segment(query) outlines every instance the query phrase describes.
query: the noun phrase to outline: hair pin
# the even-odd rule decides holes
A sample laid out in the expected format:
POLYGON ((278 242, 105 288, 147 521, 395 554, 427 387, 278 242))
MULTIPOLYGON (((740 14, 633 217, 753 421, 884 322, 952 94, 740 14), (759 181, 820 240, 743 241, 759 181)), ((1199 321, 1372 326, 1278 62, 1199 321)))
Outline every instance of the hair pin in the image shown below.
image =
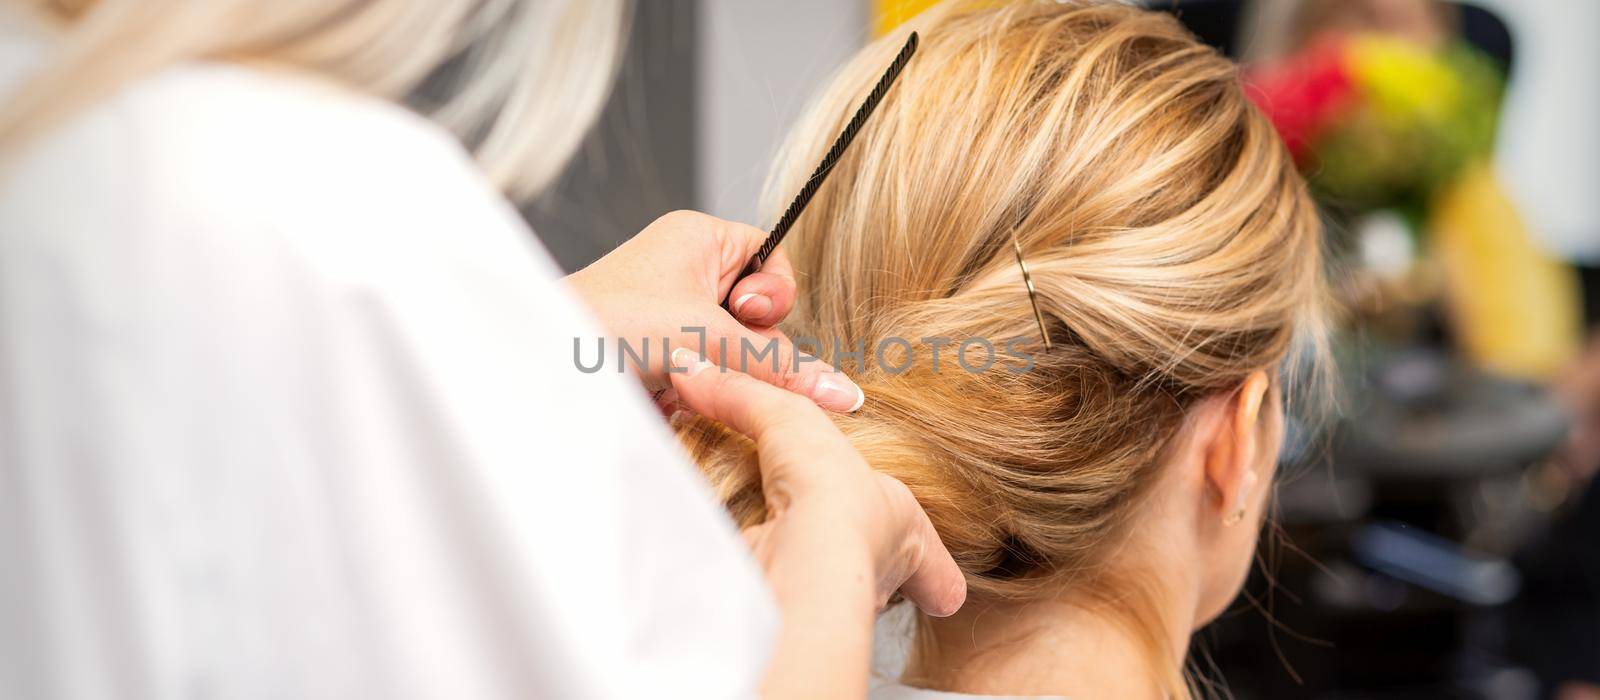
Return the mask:
POLYGON ((1016 258, 1022 274, 1032 309, 1046 349, 1048 351, 1053 349, 1053 345, 1045 323, 1044 317, 1039 306, 1036 291, 1018 239, 1015 230, 1011 230, 1011 237, 1016 258))

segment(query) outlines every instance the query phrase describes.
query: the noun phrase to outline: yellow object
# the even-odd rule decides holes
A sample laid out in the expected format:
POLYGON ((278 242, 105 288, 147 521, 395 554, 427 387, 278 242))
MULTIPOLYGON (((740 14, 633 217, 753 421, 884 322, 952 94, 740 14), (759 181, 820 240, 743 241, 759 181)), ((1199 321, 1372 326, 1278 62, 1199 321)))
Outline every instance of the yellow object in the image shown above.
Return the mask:
POLYGON ((1363 91, 1373 107, 1390 120, 1406 122, 1422 119, 1435 121, 1448 118, 1450 112, 1462 98, 1463 90, 1458 74, 1445 62, 1441 60, 1437 51, 1409 40, 1387 36, 1366 34, 1351 38, 1351 49, 1344 52, 1344 66, 1363 91))
POLYGON ((1575 356, 1581 341, 1581 297, 1575 270, 1543 254, 1533 245, 1526 227, 1486 161, 1466 168, 1457 183, 1445 189, 1435 202, 1429 224, 1432 247, 1444 273, 1446 300, 1455 333, 1469 358, 1485 369, 1513 376, 1534 379, 1549 378, 1575 356))
POLYGON ((872 0, 873 14, 874 36, 881 36, 886 34, 900 24, 930 7, 937 4, 938 0, 872 0))

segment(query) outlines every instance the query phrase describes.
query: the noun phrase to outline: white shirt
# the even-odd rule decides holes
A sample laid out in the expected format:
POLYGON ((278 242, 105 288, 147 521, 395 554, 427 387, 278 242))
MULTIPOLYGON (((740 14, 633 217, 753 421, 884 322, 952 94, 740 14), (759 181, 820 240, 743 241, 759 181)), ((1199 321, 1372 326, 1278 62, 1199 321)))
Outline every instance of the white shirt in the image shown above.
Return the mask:
MULTIPOLYGON (((0 168, 0 698, 732 697, 753 695, 770 650, 777 614, 752 560, 631 376, 575 370, 572 338, 600 335, 522 222, 452 139, 404 109, 295 78, 217 65, 187 65, 138 82, 54 128, 0 168)), ((13 36, 0 43, 0 88, 16 83, 38 47, 13 36)))

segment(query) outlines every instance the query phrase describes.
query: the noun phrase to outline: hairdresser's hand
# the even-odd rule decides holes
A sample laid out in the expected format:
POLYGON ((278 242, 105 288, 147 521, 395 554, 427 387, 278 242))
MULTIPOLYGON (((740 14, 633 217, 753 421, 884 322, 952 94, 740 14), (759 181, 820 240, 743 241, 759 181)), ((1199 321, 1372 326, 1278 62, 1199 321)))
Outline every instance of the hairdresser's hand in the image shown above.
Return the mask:
POLYGON ((787 315, 797 295, 792 270, 781 248, 769 258, 762 271, 745 278, 728 294, 729 287, 767 235, 759 229, 694 212, 680 211, 664 215, 616 250, 567 279, 613 334, 637 348, 649 342, 649 366, 640 374, 648 388, 667 388, 665 338, 675 347, 685 347, 706 355, 719 364, 741 370, 767 382, 811 398, 816 404, 839 412, 859 409, 864 395, 850 379, 823 362, 804 355, 798 362, 790 339, 772 327, 787 315), (777 356, 756 359, 775 339, 777 356), (719 306, 724 296, 730 300, 733 316, 719 306), (740 352, 746 341, 754 351, 740 352))
POLYGON ((965 599, 965 581, 919 504, 903 483, 871 469, 823 412, 800 397, 732 371, 724 371, 685 348, 674 352, 672 382, 683 405, 755 440, 769 520, 744 532, 774 591, 780 607, 783 626, 765 685, 766 697, 863 697, 866 692, 874 615, 897 589, 931 616, 954 614, 965 599))

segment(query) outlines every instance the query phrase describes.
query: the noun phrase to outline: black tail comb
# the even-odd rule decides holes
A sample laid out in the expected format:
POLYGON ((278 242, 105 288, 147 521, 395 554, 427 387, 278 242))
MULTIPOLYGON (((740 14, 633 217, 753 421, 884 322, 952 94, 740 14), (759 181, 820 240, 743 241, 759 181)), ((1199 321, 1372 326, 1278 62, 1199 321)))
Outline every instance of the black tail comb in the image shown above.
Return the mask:
POLYGON ((882 100, 917 49, 919 38, 917 32, 912 32, 895 58, 869 95, 865 99, 795 198, 791 202, 760 248, 750 259, 734 281, 734 286, 741 279, 759 270, 782 241, 875 109, 882 100))

